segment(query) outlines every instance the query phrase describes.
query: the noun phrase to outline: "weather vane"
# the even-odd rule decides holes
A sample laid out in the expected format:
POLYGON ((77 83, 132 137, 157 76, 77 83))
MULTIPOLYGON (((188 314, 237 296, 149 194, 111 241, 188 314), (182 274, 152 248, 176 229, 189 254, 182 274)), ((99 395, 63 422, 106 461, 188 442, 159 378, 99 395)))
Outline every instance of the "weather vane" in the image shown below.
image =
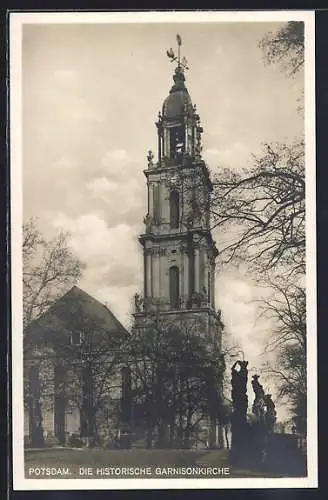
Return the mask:
POLYGON ((171 62, 176 61, 178 62, 178 68, 182 68, 186 70, 188 70, 189 69, 187 65, 187 59, 183 56, 181 60, 180 52, 180 48, 182 44, 182 40, 180 35, 178 33, 176 36, 178 47, 178 56, 176 56, 172 48, 171 47, 168 51, 167 49, 167 55, 171 61, 171 62))

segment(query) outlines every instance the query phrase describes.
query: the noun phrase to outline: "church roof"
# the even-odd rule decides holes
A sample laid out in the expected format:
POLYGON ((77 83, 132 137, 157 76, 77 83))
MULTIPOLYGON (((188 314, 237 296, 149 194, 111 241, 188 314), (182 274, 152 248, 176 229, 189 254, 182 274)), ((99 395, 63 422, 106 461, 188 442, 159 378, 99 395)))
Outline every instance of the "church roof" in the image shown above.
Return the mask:
POLYGON ((164 118, 168 119, 172 119, 180 117, 186 110, 186 108, 192 110, 192 102, 189 94, 184 82, 185 82, 185 78, 183 72, 181 68, 177 67, 173 76, 174 84, 171 89, 169 95, 165 100, 163 104, 163 108, 162 113, 164 118))
POLYGON ((57 341, 61 342, 65 337, 76 331, 104 334, 115 343, 124 337, 128 337, 129 333, 111 311, 109 308, 77 286, 73 286, 69 291, 52 304, 50 308, 37 319, 33 321, 25 331, 26 338, 33 344, 46 343, 56 344, 57 341))

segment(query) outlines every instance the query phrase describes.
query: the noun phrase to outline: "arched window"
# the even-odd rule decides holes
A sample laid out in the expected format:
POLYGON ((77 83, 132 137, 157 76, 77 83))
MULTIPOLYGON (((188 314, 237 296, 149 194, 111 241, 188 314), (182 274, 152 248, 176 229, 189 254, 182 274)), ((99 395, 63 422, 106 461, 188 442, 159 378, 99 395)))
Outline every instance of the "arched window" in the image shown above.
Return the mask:
POLYGON ((179 270, 177 266, 174 266, 169 269, 169 284, 170 300, 170 304, 172 309, 178 309, 179 307, 179 270))
POLYGON ((170 157, 172 158, 176 158, 184 152, 185 144, 184 145, 185 139, 185 131, 184 126, 177 126, 179 127, 174 127, 170 129, 170 157))
POLYGON ((176 191, 171 191, 170 196, 170 227, 173 228, 178 228, 179 226, 179 193, 176 191))

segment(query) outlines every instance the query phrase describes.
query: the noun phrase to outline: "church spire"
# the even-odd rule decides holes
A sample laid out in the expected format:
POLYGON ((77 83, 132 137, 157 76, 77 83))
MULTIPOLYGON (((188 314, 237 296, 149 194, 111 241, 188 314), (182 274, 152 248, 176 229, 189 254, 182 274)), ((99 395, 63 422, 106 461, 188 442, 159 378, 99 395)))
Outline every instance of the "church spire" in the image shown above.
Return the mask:
MULTIPOLYGON (((193 159, 200 159, 201 147, 201 137, 202 129, 199 122, 199 116, 196 109, 193 105, 188 91, 185 85, 185 71, 189 69, 186 57, 181 55, 182 40, 180 35, 176 35, 178 49, 175 51, 171 48, 166 52, 169 59, 177 64, 173 77, 174 83, 169 92, 168 96, 164 101, 161 112, 159 114, 156 124, 158 131, 158 160, 156 164, 157 167, 165 167, 172 166, 172 162, 177 165, 185 164, 193 159)), ((154 168, 154 162, 148 164, 149 168, 154 168)))
POLYGON ((139 301, 136 302, 136 318, 155 312, 159 315, 186 318, 179 313, 189 311, 191 318, 201 314, 209 330, 213 330, 215 326, 215 261, 217 250, 211 234, 209 215, 211 185, 208 170, 201 156, 201 138, 202 130, 198 113, 185 86, 185 72, 188 68, 186 59, 181 55, 182 38, 177 34, 178 50, 170 48, 167 52, 168 58, 176 65, 173 78, 174 84, 164 102, 156 123, 158 138, 158 161, 154 161, 155 155, 148 151, 148 169, 144 171, 147 181, 148 210, 144 220, 145 232, 138 237, 144 252, 144 310, 140 311, 139 301))

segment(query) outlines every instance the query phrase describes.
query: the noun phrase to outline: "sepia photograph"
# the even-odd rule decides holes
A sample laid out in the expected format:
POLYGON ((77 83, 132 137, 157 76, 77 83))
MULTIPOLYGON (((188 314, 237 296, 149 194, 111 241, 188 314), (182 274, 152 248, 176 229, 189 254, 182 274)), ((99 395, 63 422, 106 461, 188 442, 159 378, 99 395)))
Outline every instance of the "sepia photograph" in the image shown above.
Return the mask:
POLYGON ((12 357, 13 476, 15 490, 77 489, 306 488, 317 486, 317 426, 315 162, 314 13, 310 11, 196 12, 35 12, 10 14, 10 81, 12 357))

